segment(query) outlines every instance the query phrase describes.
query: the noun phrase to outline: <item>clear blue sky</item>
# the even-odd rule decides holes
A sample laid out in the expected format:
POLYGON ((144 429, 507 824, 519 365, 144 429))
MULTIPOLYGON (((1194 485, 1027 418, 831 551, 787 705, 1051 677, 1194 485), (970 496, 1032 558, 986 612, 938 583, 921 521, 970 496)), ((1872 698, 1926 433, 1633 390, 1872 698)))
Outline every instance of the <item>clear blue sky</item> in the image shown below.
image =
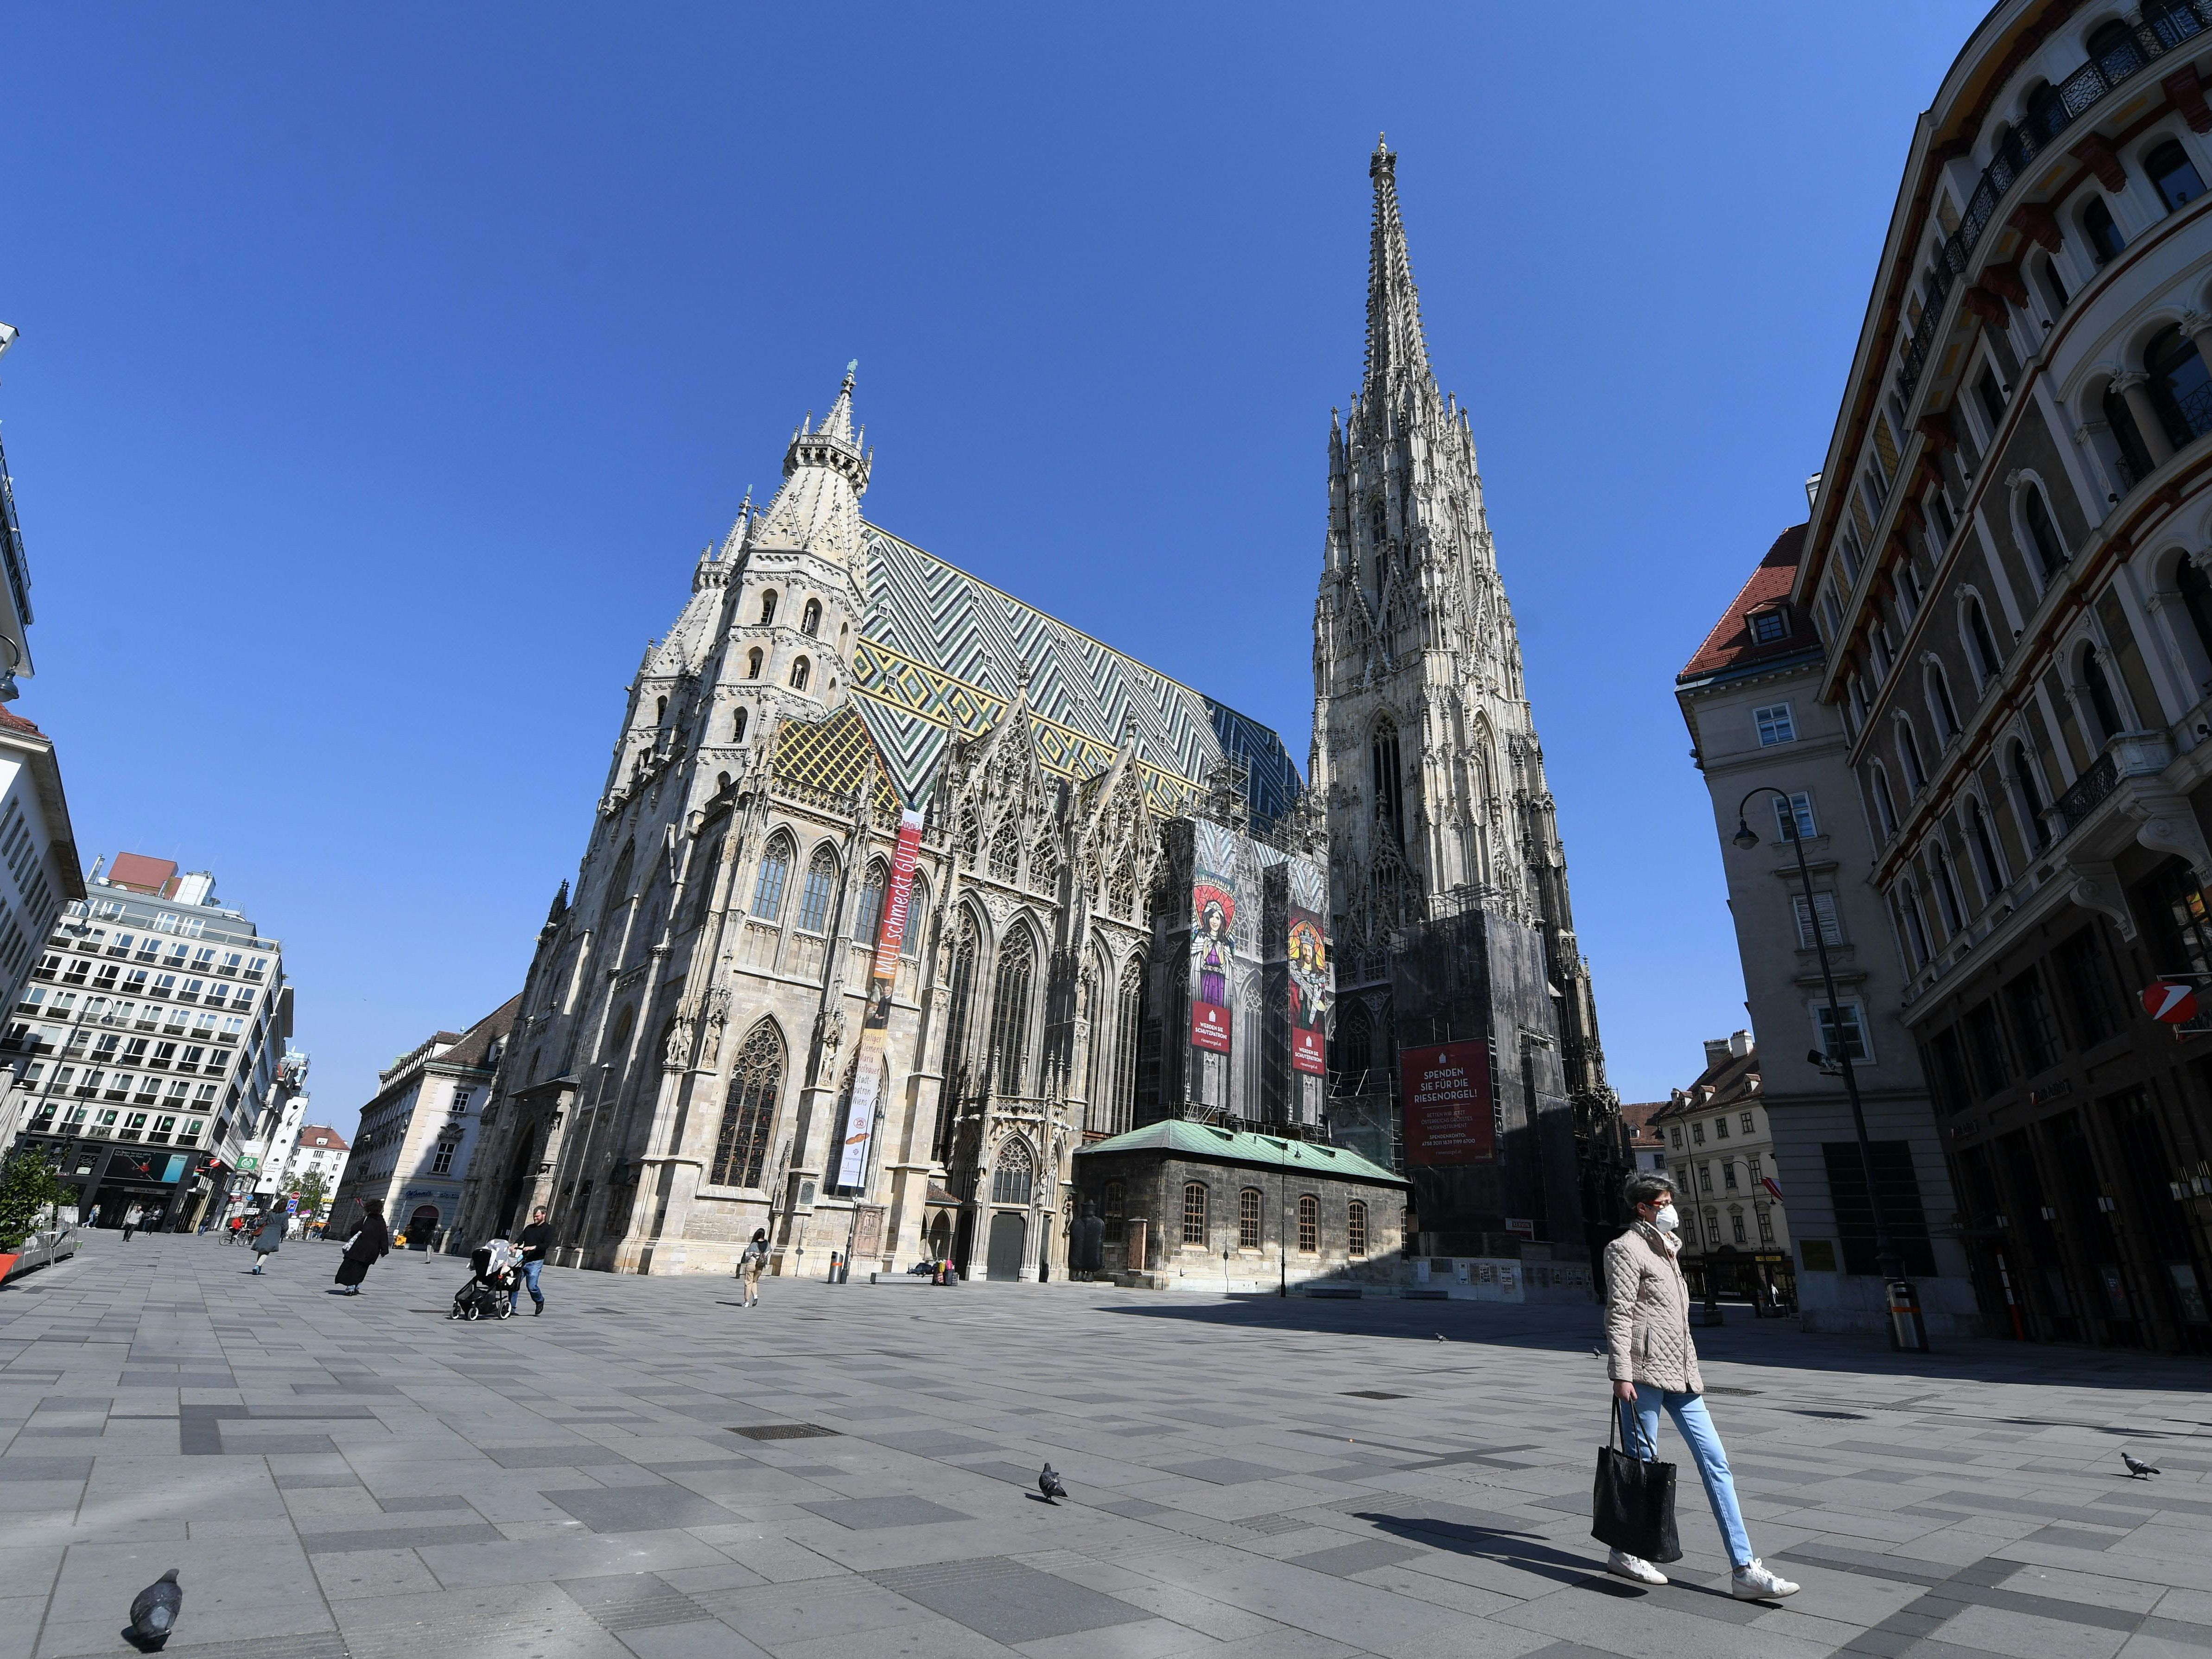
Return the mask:
POLYGON ((380 1066, 441 1025, 461 1028, 518 989, 546 902, 579 858, 634 665, 686 596, 690 564, 854 356, 877 466, 866 507, 887 527, 1279 728, 1303 762, 1310 726, 1310 616, 1322 548, 1328 414, 1358 382, 1372 143, 1391 135, 1435 366, 1469 408, 1555 793, 1613 1080, 1626 1098, 1653 1098, 1697 1072, 1699 1040, 1742 1024, 1742 990, 1707 809, 1671 680, 1778 529, 1803 517, 1914 120, 1982 8, 1954 0, 1849 6, 431 7, 44 7, 10 15, 0 315, 23 334, 0 368, 0 409, 35 582, 37 677, 15 708, 55 735, 85 856, 129 848, 216 871, 219 896, 286 942, 319 1116, 349 1128, 380 1066))

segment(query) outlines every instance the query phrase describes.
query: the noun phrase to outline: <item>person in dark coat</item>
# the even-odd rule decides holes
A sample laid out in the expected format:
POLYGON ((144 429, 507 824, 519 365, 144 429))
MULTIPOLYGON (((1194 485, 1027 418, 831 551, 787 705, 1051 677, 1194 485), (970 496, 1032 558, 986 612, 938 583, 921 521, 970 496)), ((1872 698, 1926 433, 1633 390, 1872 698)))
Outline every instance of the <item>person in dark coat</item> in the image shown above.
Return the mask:
POLYGON ((357 1295, 370 1265, 391 1251, 392 1237, 381 1209, 380 1199, 363 1199, 363 1214, 358 1225, 347 1243, 345 1251, 334 1280, 345 1288, 343 1294, 357 1295))
POLYGON ((252 1249, 257 1259, 251 1273, 262 1275, 267 1258, 276 1252, 283 1240, 286 1221, 286 1213, 283 1209, 272 1208, 264 1213, 254 1233, 252 1249))

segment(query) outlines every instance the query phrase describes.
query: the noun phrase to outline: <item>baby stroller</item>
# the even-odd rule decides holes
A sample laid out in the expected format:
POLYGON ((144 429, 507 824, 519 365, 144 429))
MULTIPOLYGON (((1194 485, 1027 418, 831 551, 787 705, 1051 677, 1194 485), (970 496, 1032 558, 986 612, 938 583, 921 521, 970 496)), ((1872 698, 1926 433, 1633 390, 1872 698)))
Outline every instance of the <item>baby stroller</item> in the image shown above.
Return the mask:
POLYGON ((495 1239, 471 1253, 471 1278, 455 1294, 449 1320, 507 1319, 513 1314, 513 1297, 517 1284, 520 1251, 505 1239, 495 1239))

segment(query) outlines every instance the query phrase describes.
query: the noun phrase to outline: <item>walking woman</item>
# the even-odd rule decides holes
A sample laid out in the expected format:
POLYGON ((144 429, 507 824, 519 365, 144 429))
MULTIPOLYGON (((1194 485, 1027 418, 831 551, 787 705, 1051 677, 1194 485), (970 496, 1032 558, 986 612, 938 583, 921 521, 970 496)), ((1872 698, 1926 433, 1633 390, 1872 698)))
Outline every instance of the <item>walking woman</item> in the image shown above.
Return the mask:
POLYGON ((252 1249, 256 1258, 252 1272, 254 1275, 262 1275, 267 1259, 276 1252, 283 1240, 287 1218, 285 1211, 273 1206, 264 1213, 253 1236, 252 1249))
POLYGON ((344 1288, 343 1294, 358 1295, 369 1266, 390 1251, 392 1241, 378 1198, 363 1199, 363 1216, 349 1241, 334 1281, 344 1288))
MULTIPOLYGON (((1730 1593, 1739 1600, 1775 1599, 1796 1594, 1801 1586, 1766 1570, 1752 1550, 1723 1448, 1708 1413, 1688 1321, 1689 1294, 1676 1259, 1680 1247, 1672 1184, 1660 1175, 1638 1171, 1626 1177, 1623 1196, 1637 1219, 1604 1250, 1607 1368, 1622 1424, 1623 1441, 1635 1456, 1656 1460, 1659 1413, 1662 1405, 1689 1448, 1734 1567, 1730 1593)), ((1657 1566, 1614 1548, 1608 1562, 1609 1572, 1654 1586, 1669 1582, 1657 1566)))
POLYGON ((757 1229, 741 1257, 738 1268, 743 1285, 741 1307, 757 1306, 759 1297, 758 1285, 769 1253, 768 1236, 764 1229, 757 1229))

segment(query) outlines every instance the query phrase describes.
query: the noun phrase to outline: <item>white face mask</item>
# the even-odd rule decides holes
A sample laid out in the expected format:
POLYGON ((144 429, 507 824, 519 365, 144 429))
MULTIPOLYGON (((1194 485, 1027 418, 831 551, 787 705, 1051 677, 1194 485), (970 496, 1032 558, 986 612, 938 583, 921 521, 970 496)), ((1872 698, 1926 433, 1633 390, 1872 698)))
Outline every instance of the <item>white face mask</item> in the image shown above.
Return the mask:
POLYGON ((1659 1209, 1654 1218, 1654 1224, 1663 1232, 1674 1232, 1679 1227, 1680 1218, 1674 1204, 1670 1203, 1659 1209))

